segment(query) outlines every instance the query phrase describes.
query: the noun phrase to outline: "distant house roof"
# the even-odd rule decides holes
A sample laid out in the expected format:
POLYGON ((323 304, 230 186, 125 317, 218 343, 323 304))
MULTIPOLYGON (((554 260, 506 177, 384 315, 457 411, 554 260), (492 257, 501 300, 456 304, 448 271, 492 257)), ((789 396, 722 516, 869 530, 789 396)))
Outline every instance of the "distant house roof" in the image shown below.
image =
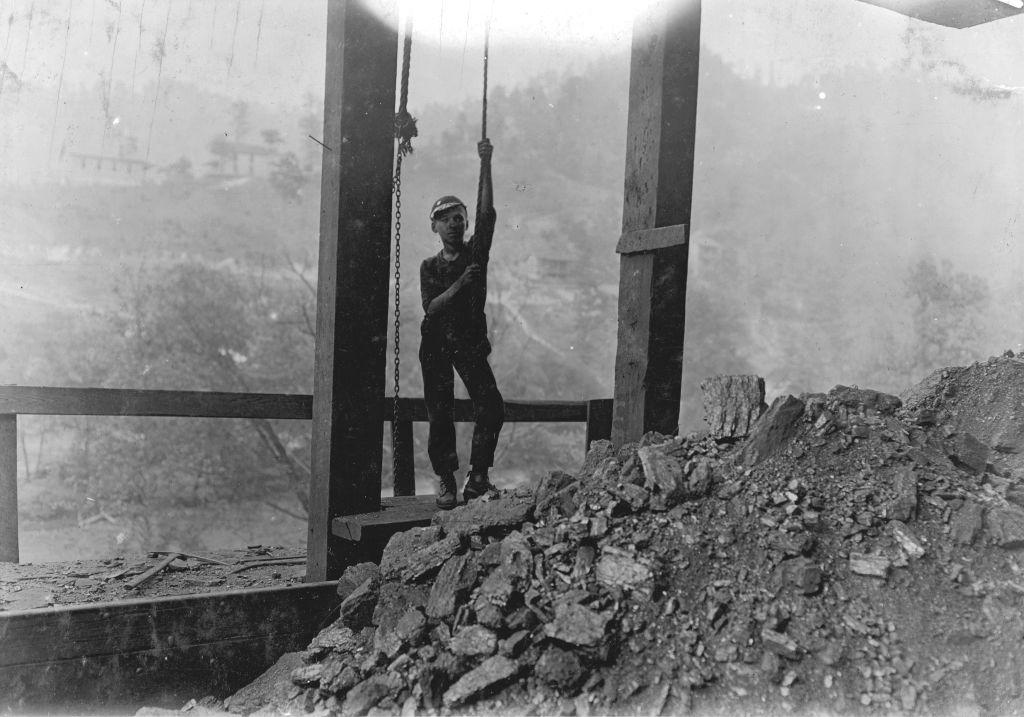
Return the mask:
POLYGON ((1022 13, 1024 9, 1017 0, 860 0, 860 1, 888 9, 914 18, 941 25, 960 29, 994 21, 1022 13))
POLYGON ((22 85, 22 82, 16 73, 4 62, 0 61, 0 81, 12 80, 19 89, 22 85))
POLYGON ((256 156, 276 154, 276 150, 258 144, 241 142, 225 142, 224 146, 229 153, 246 154, 256 156))
POLYGON ((112 163, 140 166, 147 168, 152 164, 144 159, 117 155, 97 154, 70 152, 69 155, 75 159, 84 160, 93 160, 99 162, 108 161, 112 163))

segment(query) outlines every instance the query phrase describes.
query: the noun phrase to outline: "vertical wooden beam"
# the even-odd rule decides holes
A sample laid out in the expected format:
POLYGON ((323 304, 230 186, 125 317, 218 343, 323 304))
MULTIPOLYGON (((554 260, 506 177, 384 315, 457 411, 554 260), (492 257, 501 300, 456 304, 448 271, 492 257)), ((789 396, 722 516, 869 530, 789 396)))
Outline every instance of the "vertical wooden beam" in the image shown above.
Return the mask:
POLYGON ((307 581, 320 581, 338 576, 342 567, 340 543, 330 534, 331 519, 337 516, 379 510, 383 430, 380 397, 384 394, 391 214, 391 182, 393 162, 393 125, 398 44, 397 19, 394 0, 328 0, 325 111, 315 360, 307 581))
POLYGON ((17 478, 17 414, 0 414, 0 562, 19 562, 19 532, 17 478))
POLYGON ((394 496, 415 496, 415 468, 413 422, 408 420, 401 420, 392 423, 392 445, 393 449, 392 462, 394 496))
POLYGON ((596 440, 607 440, 611 438, 612 413, 613 401, 609 399, 592 399, 587 401, 587 413, 585 447, 585 451, 589 450, 591 443, 596 440))
POLYGON ((649 430, 672 434, 677 430, 681 389, 687 259, 687 242, 691 210, 700 42, 700 0, 668 0, 650 5, 650 11, 636 21, 632 46, 622 238, 618 249, 621 253, 618 324, 612 439, 616 445, 635 440, 649 430))

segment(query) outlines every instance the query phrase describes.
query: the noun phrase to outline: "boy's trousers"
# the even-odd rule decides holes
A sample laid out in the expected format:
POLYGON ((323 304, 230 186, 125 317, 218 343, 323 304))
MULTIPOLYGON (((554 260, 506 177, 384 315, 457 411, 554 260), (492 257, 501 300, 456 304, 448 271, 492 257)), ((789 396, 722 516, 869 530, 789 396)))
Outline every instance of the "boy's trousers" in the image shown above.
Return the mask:
POLYGON ((479 471, 493 465, 498 436, 504 421, 504 403, 485 353, 480 351, 448 351, 431 341, 424 341, 419 353, 424 383, 424 392, 429 424, 428 453, 434 472, 439 475, 446 472, 454 472, 459 468, 454 421, 454 371, 458 373, 465 385, 473 403, 475 425, 473 434, 470 465, 479 471))

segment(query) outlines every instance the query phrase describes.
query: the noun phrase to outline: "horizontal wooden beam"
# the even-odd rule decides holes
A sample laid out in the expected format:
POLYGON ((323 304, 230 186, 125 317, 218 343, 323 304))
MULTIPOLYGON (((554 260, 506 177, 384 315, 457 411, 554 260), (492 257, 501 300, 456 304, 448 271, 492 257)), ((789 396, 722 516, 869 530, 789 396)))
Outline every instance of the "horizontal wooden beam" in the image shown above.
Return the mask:
POLYGON ((312 410, 312 398, 308 395, 159 390, 58 387, 0 386, 0 413, 47 415, 194 417, 269 419, 310 419, 312 410))
MULTIPOLYGON (((0 414, 181 417, 194 417, 309 420, 312 415, 312 397, 307 395, 93 388, 0 386, 0 414)), ((507 422, 583 422, 587 420, 587 401, 532 401, 506 400, 505 409, 507 422)), ((398 417, 401 421, 425 422, 428 418, 423 398, 399 398, 398 417)), ((466 398, 455 402, 455 421, 473 422, 472 402, 466 398)), ((377 420, 390 421, 393 414, 393 399, 383 396, 378 405, 377 420)))
POLYGON ((285 652, 304 648, 316 633, 331 622, 338 604, 336 581, 291 586, 102 603, 0 613, 0 709, 23 713, 64 706, 78 707, 88 703, 98 711, 118 705, 162 703, 202 694, 233 691, 250 681, 285 652))
POLYGON ((616 252, 622 254, 648 252, 660 249, 687 244, 689 236, 689 226, 685 224, 680 224, 653 228, 628 230, 621 234, 616 247, 616 252))
MULTIPOLYGON (((585 422, 587 418, 587 401, 531 401, 505 400, 505 422, 585 422)), ((426 406, 422 398, 399 399, 398 420, 418 422, 427 422, 426 406)), ((454 417, 455 422, 470 422, 474 420, 472 402, 467 399, 455 400, 454 417)), ((383 406, 383 420, 390 420, 392 413, 392 399, 385 399, 383 406)))

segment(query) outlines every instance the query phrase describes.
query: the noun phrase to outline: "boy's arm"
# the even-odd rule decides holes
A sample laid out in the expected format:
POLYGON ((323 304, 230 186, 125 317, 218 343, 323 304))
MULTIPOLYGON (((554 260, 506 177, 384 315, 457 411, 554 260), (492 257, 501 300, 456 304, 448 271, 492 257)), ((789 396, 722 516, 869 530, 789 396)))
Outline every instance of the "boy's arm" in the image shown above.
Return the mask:
POLYGON ((491 166, 491 160, 493 153, 493 147, 489 139, 483 139, 478 144, 478 154, 481 160, 480 175, 478 186, 477 209, 477 215, 493 210, 493 190, 491 166))
POLYGON ((472 243, 473 261, 485 268, 488 263, 496 217, 493 201, 493 187, 491 167, 491 160, 493 152, 493 147, 488 139, 484 139, 478 143, 478 152, 481 161, 476 210, 472 243))
POLYGON ((459 291, 468 284, 476 280, 480 274, 480 266, 471 264, 456 281, 446 289, 435 295, 436 281, 430 276, 425 263, 421 267, 421 291, 425 313, 430 316, 444 311, 459 291))

